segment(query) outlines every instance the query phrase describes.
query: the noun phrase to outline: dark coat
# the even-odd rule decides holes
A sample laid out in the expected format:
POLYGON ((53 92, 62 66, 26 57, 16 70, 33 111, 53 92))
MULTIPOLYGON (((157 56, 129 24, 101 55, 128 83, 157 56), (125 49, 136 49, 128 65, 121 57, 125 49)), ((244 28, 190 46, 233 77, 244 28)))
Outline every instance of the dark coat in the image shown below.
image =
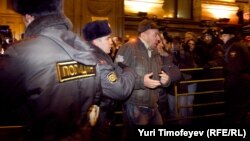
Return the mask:
POLYGON ((97 124, 95 125, 92 136, 95 140, 111 140, 112 136, 111 130, 114 125, 113 123, 114 121, 114 113, 116 109, 117 103, 123 100, 124 100, 130 96, 134 87, 135 83, 136 73, 131 69, 127 67, 123 68, 123 69, 116 64, 113 63, 113 61, 110 56, 103 51, 99 48, 93 45, 91 47, 95 50, 94 53, 98 59, 103 64, 100 64, 100 68, 104 65, 109 67, 109 69, 101 69, 100 74, 101 72, 101 81, 102 91, 103 95, 100 98, 98 104, 99 102, 100 108, 100 112, 97 124), (117 79, 115 82, 111 81, 107 81, 107 76, 112 73, 116 74, 117 79))
POLYGON ((225 120, 227 125, 246 125, 248 122, 249 101, 250 99, 249 91, 250 85, 250 49, 247 42, 246 41, 242 41, 240 42, 234 38, 231 38, 225 45, 225 57, 224 74, 225 78, 224 83, 225 87, 225 108, 226 106, 225 112, 226 118, 225 120))
POLYGON ((59 140, 64 139, 77 141, 88 136, 86 132, 80 132, 83 123, 88 122, 87 112, 100 88, 100 79, 98 67, 98 61, 93 53, 91 48, 83 42, 74 33, 70 31, 70 22, 62 15, 50 15, 52 16, 41 17, 34 20, 27 28, 25 34, 25 39, 15 44, 6 51, 7 57, 4 58, 4 64, 0 69, 1 112, 6 113, 1 115, 1 119, 5 124, 8 120, 10 124, 14 116, 15 122, 19 120, 18 124, 24 124, 30 140, 59 140), (79 138, 74 138, 77 133, 79 138))
POLYGON ((160 79, 158 74, 161 72, 163 64, 160 55, 156 49, 152 50, 151 57, 152 58, 149 58, 147 50, 145 46, 139 38, 138 38, 134 41, 130 41, 124 44, 119 50, 116 57, 116 62, 121 62, 127 65, 135 70, 138 75, 136 79, 135 87, 133 92, 132 93, 132 94, 126 102, 126 104, 131 104, 139 106, 146 106, 152 108, 157 107, 157 103, 159 99, 159 93, 162 88, 163 87, 160 87, 153 89, 146 88, 144 85, 144 76, 145 74, 153 72, 152 80, 153 79, 158 80, 160 79))
POLYGON ((95 46, 92 45, 91 47, 95 50, 94 53, 100 63, 100 69, 102 92, 105 97, 108 97, 115 100, 124 100, 130 96, 135 84, 135 79, 137 75, 136 74, 134 70, 127 67, 123 69, 113 62, 113 61, 110 56, 103 51, 99 48, 95 46), (114 73, 116 75, 117 79, 115 82, 112 82, 107 79, 107 78, 110 73, 114 73))

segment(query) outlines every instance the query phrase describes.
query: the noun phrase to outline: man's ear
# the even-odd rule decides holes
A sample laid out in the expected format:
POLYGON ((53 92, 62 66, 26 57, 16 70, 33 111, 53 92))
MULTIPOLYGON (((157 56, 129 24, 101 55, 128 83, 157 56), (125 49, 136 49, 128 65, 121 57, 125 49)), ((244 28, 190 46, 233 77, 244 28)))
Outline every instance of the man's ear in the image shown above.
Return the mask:
POLYGON ((98 45, 98 41, 99 40, 95 39, 91 41, 93 45, 97 46, 98 45))
POLYGON ((93 40, 92 39, 92 43, 96 46, 99 47, 103 46, 101 45, 102 41, 101 43, 102 39, 101 38, 97 38, 93 40))
POLYGON ((26 27, 35 19, 34 16, 27 14, 25 14, 24 17, 24 23, 26 27))

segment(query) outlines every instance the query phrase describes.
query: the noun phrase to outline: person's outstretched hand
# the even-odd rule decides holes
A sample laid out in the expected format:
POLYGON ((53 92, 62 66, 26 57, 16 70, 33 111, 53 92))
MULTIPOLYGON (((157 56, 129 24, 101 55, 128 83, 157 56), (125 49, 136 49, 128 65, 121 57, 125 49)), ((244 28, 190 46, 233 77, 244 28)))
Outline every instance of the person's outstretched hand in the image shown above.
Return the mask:
POLYGON ((153 74, 152 71, 151 73, 145 74, 144 77, 144 86, 150 88, 155 88, 161 85, 161 82, 159 80, 155 80, 151 79, 151 78, 153 74))

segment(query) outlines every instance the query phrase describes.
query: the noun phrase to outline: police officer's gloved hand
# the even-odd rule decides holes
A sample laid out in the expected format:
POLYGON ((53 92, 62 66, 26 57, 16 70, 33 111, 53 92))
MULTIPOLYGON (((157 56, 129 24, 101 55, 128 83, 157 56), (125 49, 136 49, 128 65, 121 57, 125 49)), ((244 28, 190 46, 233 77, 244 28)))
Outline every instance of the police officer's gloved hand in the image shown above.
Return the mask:
POLYGON ((128 66, 121 62, 118 62, 118 66, 122 68, 123 69, 127 67, 128 67, 128 66))

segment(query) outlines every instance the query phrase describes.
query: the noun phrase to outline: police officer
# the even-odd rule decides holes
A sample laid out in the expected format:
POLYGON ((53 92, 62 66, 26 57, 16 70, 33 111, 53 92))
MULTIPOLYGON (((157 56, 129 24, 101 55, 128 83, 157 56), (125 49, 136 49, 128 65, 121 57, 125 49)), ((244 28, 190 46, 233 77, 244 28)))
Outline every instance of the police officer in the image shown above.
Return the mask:
MULTIPOLYGON (((224 67, 225 83, 224 82, 225 90, 225 94, 226 100, 225 98, 226 110, 226 124, 239 125, 245 125, 248 111, 247 109, 249 98, 249 93, 248 93, 250 85, 248 76, 250 71, 249 62, 250 57, 249 52, 249 47, 248 42, 250 41, 244 40, 239 41, 239 40, 236 36, 236 28, 231 26, 227 26, 222 28, 223 29, 221 37, 224 43, 225 53, 225 63, 224 67)), ((249 31, 247 34, 249 35, 249 31)))
MULTIPOLYGON (((113 63, 113 61, 109 55, 113 43, 111 36, 112 31, 111 30, 110 25, 107 20, 99 20, 90 22, 85 25, 83 29, 83 34, 85 39, 90 43, 92 48, 95 50, 95 54, 99 61, 112 67, 112 71, 106 76, 110 81, 109 83, 102 83, 102 90, 104 94, 108 94, 111 89, 118 88, 117 94, 120 94, 125 96, 123 100, 128 97, 131 93, 134 87, 135 83, 135 72, 131 69, 123 65, 118 66, 117 64, 113 63)), ((102 96, 100 99, 100 115, 97 124, 94 128, 93 137, 95 141, 104 140, 114 140, 112 132, 112 122, 113 116, 116 104, 115 98, 113 97, 102 96)), ((103 79, 105 78, 100 78, 103 79)))
MULTIPOLYGON (((121 87, 115 87, 118 85, 116 75, 110 71, 111 67, 103 63, 100 63, 93 53, 93 49, 85 43, 74 33, 71 31, 72 27, 71 23, 67 17, 62 13, 63 1, 61 0, 12 0, 13 7, 15 11, 23 16, 26 27, 23 40, 14 44, 6 50, 6 57, 3 58, 3 64, 0 69, 0 92, 1 90, 0 101, 1 118, 2 123, 15 124, 23 124, 26 130, 25 135, 27 134, 27 140, 36 141, 64 140, 65 141, 72 140, 76 141, 89 139, 89 123, 89 117, 97 117, 95 112, 89 111, 90 107, 97 107, 92 105, 101 95, 101 86, 108 90, 108 95, 117 98, 123 98, 127 95, 122 95, 121 91, 121 87), (91 113, 88 117, 88 112, 91 113)), ((95 121, 91 119, 91 125, 95 121)), ((133 84, 133 79, 130 80, 131 84, 133 84)))

